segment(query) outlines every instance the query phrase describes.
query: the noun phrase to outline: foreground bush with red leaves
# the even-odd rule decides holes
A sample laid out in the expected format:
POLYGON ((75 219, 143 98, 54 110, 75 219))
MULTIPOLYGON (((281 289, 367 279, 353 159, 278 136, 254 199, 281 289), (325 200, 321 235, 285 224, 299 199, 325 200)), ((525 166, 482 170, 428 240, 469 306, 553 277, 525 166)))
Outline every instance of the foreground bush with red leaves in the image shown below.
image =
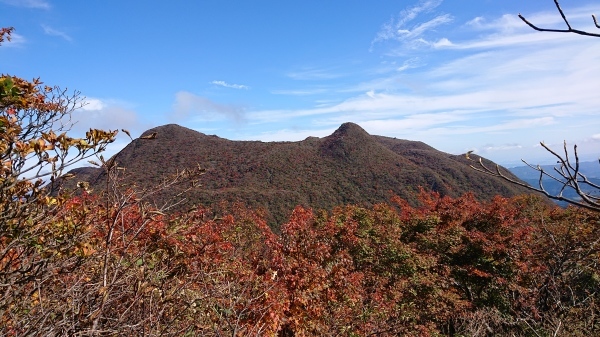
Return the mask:
POLYGON ((600 333, 599 215, 579 209, 556 209, 533 197, 501 198, 481 204, 468 195, 453 200, 422 192, 420 207, 412 207, 400 199, 368 209, 350 206, 316 214, 298 206, 276 236, 259 214, 234 203, 228 206, 230 213, 217 217, 206 209, 195 209, 183 214, 168 215, 143 205, 134 195, 108 206, 105 201, 86 195, 68 200, 54 215, 45 236, 31 243, 36 249, 15 246, 6 248, 11 239, 3 232, 0 244, 5 253, 0 261, 0 278, 5 296, 1 303, 0 330, 1 335, 111 335, 302 336, 342 335, 347 336, 437 336, 441 335, 490 336, 596 335, 600 333), (15 280, 15 275, 26 275, 23 266, 34 261, 44 264, 44 272, 15 280))

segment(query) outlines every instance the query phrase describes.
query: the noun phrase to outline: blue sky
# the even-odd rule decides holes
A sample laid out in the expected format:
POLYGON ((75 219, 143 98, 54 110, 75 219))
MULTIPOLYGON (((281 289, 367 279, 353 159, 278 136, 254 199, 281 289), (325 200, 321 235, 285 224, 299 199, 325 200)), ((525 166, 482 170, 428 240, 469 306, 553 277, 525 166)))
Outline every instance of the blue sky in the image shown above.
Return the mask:
MULTIPOLYGON (((442 151, 455 154, 471 151, 511 167, 522 158, 535 163, 552 163, 552 158, 539 145, 540 140, 560 150, 564 141, 578 145, 582 160, 595 160, 600 153, 600 96, 597 91, 600 80, 600 38, 537 32, 524 25, 516 15, 520 13, 539 26, 557 28, 565 27, 551 0, 517 1, 498 0, 346 1, 239 1, 221 0, 199 1, 112 1, 0 0, 0 26, 16 28, 13 40, 0 46, 0 72, 27 78, 39 77, 47 84, 80 90, 89 104, 73 114, 78 123, 73 131, 83 133, 86 128, 129 129, 135 137, 148 128, 173 122, 209 134, 235 140, 296 141, 311 136, 322 137, 332 133, 342 122, 355 122, 372 134, 422 141, 442 151)), ((591 14, 600 12, 600 2, 565 0, 560 3, 574 27, 594 31, 591 14)), ((112 154, 128 143, 124 136, 111 149, 112 154)))

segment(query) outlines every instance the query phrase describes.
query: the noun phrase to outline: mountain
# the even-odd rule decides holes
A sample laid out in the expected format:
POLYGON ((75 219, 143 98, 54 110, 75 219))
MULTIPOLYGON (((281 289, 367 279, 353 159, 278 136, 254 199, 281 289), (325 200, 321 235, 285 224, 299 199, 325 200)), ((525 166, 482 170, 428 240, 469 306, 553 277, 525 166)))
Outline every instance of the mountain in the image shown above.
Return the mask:
MULTIPOLYGON (((328 209, 344 204, 370 205, 388 200, 394 194, 414 203, 419 187, 439 192, 443 195, 458 196, 471 191, 480 199, 489 199, 496 195, 510 196, 529 192, 527 190, 472 170, 465 156, 447 154, 420 142, 371 135, 354 123, 343 123, 332 135, 322 138, 312 137, 296 142, 233 141, 202 133, 174 124, 165 125, 148 130, 113 157, 119 167, 125 168, 125 182, 138 187, 155 186, 165 176, 185 168, 203 167, 207 171, 201 178, 201 186, 185 194, 188 204, 201 204, 215 208, 220 201, 241 201, 252 207, 266 209, 270 225, 282 224, 296 204, 321 209, 328 209), (143 139, 155 134, 155 139, 143 139)), ((105 184, 105 173, 97 167, 94 174, 86 167, 85 176, 94 190, 101 190, 105 184)), ((171 199, 180 190, 170 189, 153 197, 153 202, 161 204, 171 199)))

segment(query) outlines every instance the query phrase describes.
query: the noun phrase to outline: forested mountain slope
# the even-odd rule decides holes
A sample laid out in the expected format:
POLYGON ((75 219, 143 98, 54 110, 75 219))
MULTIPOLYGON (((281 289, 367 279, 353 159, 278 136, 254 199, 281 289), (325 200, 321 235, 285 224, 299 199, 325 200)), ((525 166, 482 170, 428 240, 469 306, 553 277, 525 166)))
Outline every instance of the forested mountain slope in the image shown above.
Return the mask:
MULTIPOLYGON (((497 195, 510 196, 529 192, 499 179, 479 173, 469 167, 469 161, 464 157, 441 152, 421 142, 371 135, 356 124, 344 123, 330 136, 320 138, 312 137, 296 142, 233 141, 205 134, 174 124, 166 125, 147 130, 114 157, 118 166, 125 168, 125 182, 137 188, 152 186, 164 177, 183 169, 201 166, 207 171, 200 181, 201 185, 186 193, 187 204, 201 204, 214 207, 220 201, 242 201, 250 206, 266 209, 270 224, 281 224, 295 206, 300 205, 317 209, 328 209, 343 204, 370 205, 388 200, 394 194, 410 201, 415 201, 419 187, 455 197, 472 191, 477 198, 485 200, 497 195), (143 139, 155 133, 154 139, 143 139)), ((99 168, 94 172, 87 168, 84 177, 94 190, 101 190, 105 184, 105 174, 99 168)), ((152 201, 161 204, 177 193, 178 189, 170 189, 154 196, 152 201)))

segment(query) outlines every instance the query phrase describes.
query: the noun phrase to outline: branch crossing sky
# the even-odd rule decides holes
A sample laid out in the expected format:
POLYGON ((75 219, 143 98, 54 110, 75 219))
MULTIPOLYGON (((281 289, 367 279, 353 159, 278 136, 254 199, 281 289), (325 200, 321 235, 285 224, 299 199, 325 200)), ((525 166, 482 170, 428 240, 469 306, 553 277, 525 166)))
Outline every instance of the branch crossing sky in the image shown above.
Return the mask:
MULTIPOLYGON (((393 0, 277 1, 116 1, 0 0, 0 27, 15 27, 13 40, 0 46, 0 72, 31 79, 39 76, 46 84, 80 90, 89 104, 73 114, 79 122, 73 131, 83 133, 87 128, 128 129, 135 135, 155 126, 172 123, 233 140, 295 141, 311 136, 323 137, 330 134, 344 122, 356 122, 371 134, 422 141, 442 151, 457 154, 471 151, 507 166, 520 165, 520 158, 539 164, 552 163, 554 159, 539 146, 540 140, 560 151, 564 142, 578 147, 582 160, 597 160, 600 150, 600 38, 533 31, 516 16, 519 12, 536 25, 549 28, 565 28, 552 0, 518 1, 494 0, 470 1, 426 0, 410 2, 393 0)), ((600 14, 600 2, 565 0, 560 2, 573 28, 596 31, 590 14, 600 14)), ((111 148, 112 154, 127 144, 125 136, 111 148)))

